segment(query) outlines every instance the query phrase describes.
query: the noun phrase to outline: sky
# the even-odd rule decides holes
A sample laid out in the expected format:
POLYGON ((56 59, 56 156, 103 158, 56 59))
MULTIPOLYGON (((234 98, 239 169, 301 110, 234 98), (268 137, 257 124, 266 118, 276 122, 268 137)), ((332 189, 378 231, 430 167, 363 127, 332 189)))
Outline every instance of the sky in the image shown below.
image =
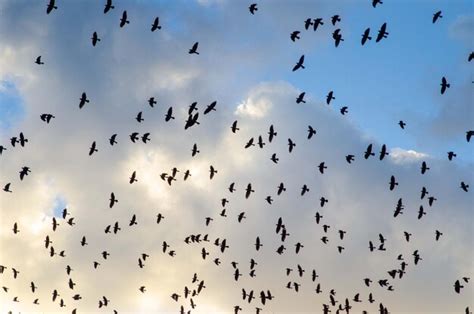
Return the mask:
POLYGON ((11 185, 0 193, 0 265, 7 267, 0 275, 0 313, 30 313, 113 313, 177 313, 181 309, 195 313, 233 313, 236 305, 245 313, 307 313, 323 313, 323 303, 334 313, 347 297, 354 312, 378 312, 380 302, 392 313, 464 313, 466 308, 474 309, 472 281, 465 282, 463 277, 473 278, 473 191, 461 189, 461 184, 473 185, 473 143, 466 141, 466 132, 474 129, 472 80, 474 15, 472 1, 401 1, 387 0, 373 8, 370 1, 256 1, 258 10, 251 15, 248 1, 211 0, 163 1, 113 0, 115 8, 103 14, 105 1, 55 1, 58 8, 46 15, 47 1, 0 0, 0 145, 6 148, 0 155, 0 186, 11 185), (190 104, 196 102, 200 123, 184 130, 190 104), (303 28, 306 18, 322 18, 324 23, 315 31, 303 28), (400 269, 402 258, 407 264, 403 278, 391 278, 387 271, 400 269), (194 290, 202 280, 206 287, 194 297, 184 297, 184 287, 194 290), (288 234, 284 242, 274 229, 280 216, 288 234), (150 133, 150 141, 132 143, 128 135, 150 133), (386 250, 369 251, 369 241, 380 246, 379 234, 384 235, 386 250), (210 242, 185 243, 187 237, 206 234, 210 242), (331 33, 339 27, 344 41, 336 48, 331 33), (65 253, 51 257, 44 243, 47 235, 56 251, 65 253), (376 43, 375 36, 384 22, 389 36, 376 43), (24 147, 9 140, 22 132, 28 140, 24 147), (259 298, 260 292, 270 290, 274 298, 263 305, 259 298), (369 27, 372 38, 363 47, 360 42, 363 31, 369 27), (256 293, 252 302, 242 299, 242 289, 256 293), (121 228, 116 234, 103 232, 106 227, 118 223, 121 228), (442 76, 451 84, 444 94, 439 93, 442 76), (125 9, 130 23, 121 28, 118 23, 125 9), (403 214, 393 217, 399 198, 404 204, 403 214), (171 176, 173 167, 178 170, 170 186, 160 175, 171 176), (86 91, 89 102, 80 110, 79 98, 86 91), (161 29, 150 32, 154 17, 159 17, 161 29), (302 54, 305 68, 291 71, 302 54), (364 152, 371 143, 375 156, 364 159, 364 152), (54 115, 49 124, 39 118, 44 112, 54 115), (382 161, 378 155, 384 143, 389 153, 382 161), (229 247, 222 253, 216 244, 225 239, 229 247), (271 124, 277 133, 271 143, 267 135, 271 124), (205 108, 216 100, 216 110, 204 115, 205 108), (432 24, 433 14, 441 9, 443 18, 432 24), (94 48, 90 40, 95 31, 101 39, 94 48), (32 171, 21 180, 18 173, 26 166, 32 171), (119 201, 109 209, 109 199, 112 191, 119 201), (394 292, 376 283, 386 278, 394 292), (327 106, 325 98, 331 90, 336 98, 327 106), (165 115, 172 106, 174 119, 165 122, 165 115), (464 286, 458 294, 453 289, 457 279, 464 286), (337 13, 342 20, 334 26, 329 21, 337 13), (388 189, 391 176, 399 183, 393 190, 388 189), (256 236, 264 244, 258 252, 254 247, 256 236), (292 42, 289 35, 300 30, 300 39, 292 42), (335 291, 336 306, 330 305, 330 290, 335 291), (148 255, 142 268, 137 264, 143 253, 148 255), (198 55, 187 52, 198 41, 198 55), (109 145, 111 134, 117 134, 117 145, 109 145), (250 183, 254 192, 246 199, 245 190, 250 183), (278 196, 277 188, 283 182, 287 190, 278 196), (323 174, 317 170, 321 161, 328 167, 323 174), (107 306, 97 307, 104 296, 110 301, 107 306), (218 171, 213 178, 208 177, 211 165, 218 171), (291 154, 288 149, 289 138, 296 144, 291 154), (317 132, 308 140, 308 125, 317 132), (306 103, 295 103, 303 91, 306 103), (370 277, 373 282, 368 288, 362 279, 370 277), (157 101, 153 108, 147 104, 151 96, 157 101), (54 217, 60 225, 54 231, 51 226, 54 217), (52 290, 57 290, 60 296, 52 302, 52 290), (294 249, 297 243, 305 245, 298 254, 294 249), (316 211, 323 216, 319 225, 315 220, 316 211), (257 263, 251 277, 250 259, 257 263), (427 215, 417 218, 421 205, 427 215), (421 162, 430 168, 421 175, 421 162), (88 155, 94 141, 98 151, 88 155), (128 183, 134 171, 138 182, 128 183), (354 155, 353 163, 346 162, 346 155, 354 155), (343 116, 339 110, 345 105, 349 111, 343 116), (261 149, 257 144, 259 135, 265 144, 261 149), (66 220, 61 217, 64 207, 69 213, 66 220), (414 251, 422 258, 414 265, 414 251), (404 130, 398 126, 400 119, 407 123, 404 130), (190 155, 195 143, 200 153, 190 155), (319 201, 322 196, 329 201, 322 207, 319 201), (159 224, 155 221, 159 213, 165 217, 159 224), (275 252, 282 245, 286 248, 282 255, 275 252), (138 224, 128 226, 134 214, 138 224), (204 248, 209 254, 204 260, 200 254, 204 248), (106 260, 100 255, 103 251, 111 253, 106 260), (236 268, 243 276, 233 279, 236 268), (34 64, 39 55, 45 64, 34 64), (244 148, 252 137, 255 145, 244 148), (140 111, 144 121, 134 120, 140 111), (448 161, 449 150, 457 155, 448 161), (180 296, 176 302, 171 297, 175 292, 180 296), (235 120, 239 130, 230 130, 235 120), (367 302, 371 292, 376 302, 367 302), (306 271, 299 276, 298 264, 306 271), (312 281, 312 270, 320 276, 312 281), (303 185, 310 190, 301 196, 303 185), (429 194, 420 198, 423 187, 429 194), (89 245, 80 246, 83 236, 89 245), (66 222, 74 216, 75 226, 66 222), (15 222, 21 232, 13 233, 15 222), (352 301, 358 293, 362 302, 352 301), (340 240, 339 229, 347 232, 340 240), (186 169, 192 175, 184 181, 186 169), (163 241, 171 246, 164 252, 163 241), (443 234, 435 241, 436 230, 443 234), (66 265, 74 269, 68 276, 66 265), (20 271, 16 279, 11 269, 20 271), (412 233, 407 242, 404 232, 412 233), (236 192, 228 191, 232 182, 236 192), (430 206, 429 197, 437 198, 430 206), (68 287, 70 279, 77 285, 68 287))

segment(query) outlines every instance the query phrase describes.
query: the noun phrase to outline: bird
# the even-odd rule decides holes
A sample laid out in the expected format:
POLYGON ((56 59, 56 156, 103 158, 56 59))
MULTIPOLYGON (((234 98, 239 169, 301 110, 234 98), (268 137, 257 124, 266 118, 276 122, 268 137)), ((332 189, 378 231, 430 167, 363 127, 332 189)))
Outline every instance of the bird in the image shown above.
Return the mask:
POLYGON ((437 20, 443 17, 442 15, 442 11, 437 11, 437 12, 433 14, 432 22, 433 24, 437 22, 437 20))
POLYGON ((127 18, 127 12, 125 9, 122 14, 122 16, 120 20, 120 26, 122 29, 125 25, 130 23, 127 18))
POLYGON ((455 157, 458 156, 452 151, 450 151, 446 154, 448 155, 448 160, 452 161, 451 160, 455 157))
POLYGON ((327 169, 327 166, 325 166, 325 162, 321 162, 318 167, 319 170, 321 174, 324 174, 324 170, 327 169))
POLYGON ((109 208, 111 208, 115 205, 114 204, 118 202, 118 200, 116 198, 114 193, 112 192, 110 196, 109 208))
POLYGON ((382 160, 383 160, 385 156, 389 155, 389 153, 387 151, 386 146, 387 145, 383 144, 379 155, 379 159, 382 160))
POLYGON ((173 107, 169 107, 165 116, 165 121, 168 122, 172 119, 175 119, 175 117, 173 117, 173 107))
POLYGON ((13 226, 13 230, 12 228, 14 234, 16 234, 20 232, 20 230, 19 230, 17 222, 15 222, 13 226))
POLYGON ((136 175, 136 171, 133 171, 133 172, 129 180, 129 184, 134 184, 132 183, 137 182, 136 175))
POLYGON ((306 103, 305 99, 304 101, 305 92, 301 92, 303 93, 300 93, 296 100, 296 102, 297 104, 302 103, 306 103))
POLYGON ((404 121, 400 120, 398 124, 399 124, 400 128, 403 129, 405 128, 406 124, 404 121))
POLYGON ((324 25, 323 19, 321 18, 317 18, 312 21, 314 21, 313 24, 313 30, 316 31, 320 25, 324 25))
POLYGON ((398 182, 396 182, 396 180, 394 176, 392 175, 390 179, 389 186, 390 191, 391 191, 396 187, 394 186, 398 186, 398 182))
POLYGON ((79 107, 81 110, 83 106, 87 103, 89 103, 89 99, 88 101, 87 96, 85 92, 83 92, 80 99, 79 107))
POLYGON ((370 32, 370 28, 367 28, 362 35, 361 44, 363 45, 365 44, 367 40, 371 40, 373 38, 369 36, 370 32))
MULTIPOLYGON (((277 136, 277 132, 274 131, 274 127, 272 124, 269 129, 268 136, 269 134, 269 139, 268 139, 270 143, 271 143, 274 137, 277 136)), ((474 132, 473 130, 473 134, 474 136, 474 132)))
POLYGON ((378 32, 377 39, 376 37, 376 42, 378 42, 384 38, 388 38, 386 37, 390 34, 387 32, 386 31, 387 23, 383 23, 378 32))
POLYGON ((290 34, 290 38, 294 43, 296 39, 300 39, 299 35, 300 33, 300 31, 294 31, 290 34))
POLYGON ((232 123, 231 130, 233 133, 236 133, 237 129, 238 131, 239 129, 237 126, 238 121, 236 120, 232 123))
POLYGON ((456 280, 454 286, 454 288, 455 292, 459 294, 460 293, 462 288, 464 288, 463 284, 462 286, 459 280, 456 280))
POLYGON ((335 47, 338 47, 341 41, 344 41, 343 37, 342 39, 342 34, 340 33, 341 29, 339 29, 339 28, 335 30, 332 34, 332 36, 335 42, 335 47))
POLYGON ((137 115, 135 119, 136 121, 140 123, 144 121, 143 117, 141 116, 143 115, 141 110, 137 115))
POLYGON ((256 11, 258 11, 257 5, 258 4, 254 3, 249 6, 249 10, 252 15, 254 15, 256 11))
POLYGON ((447 88, 450 88, 450 84, 447 81, 445 77, 442 77, 441 83, 440 86, 441 84, 441 89, 440 91, 442 95, 446 92, 447 88))
POLYGON ((115 8, 112 4, 112 0, 106 0, 106 4, 105 5, 103 13, 104 12, 105 15, 110 10, 115 8))
POLYGON ((55 4, 55 0, 49 0, 49 4, 48 2, 46 13, 49 14, 51 13, 53 9, 58 9, 58 8, 55 4))
POLYGON ((380 0, 372 0, 372 5, 375 9, 376 8, 377 4, 382 4, 384 3, 380 0))
POLYGON ((364 158, 367 159, 371 156, 373 156, 376 154, 372 152, 372 144, 369 144, 364 154, 364 158))
POLYGON ((468 130, 470 131, 466 131, 466 141, 469 142, 471 141, 469 140, 473 137, 471 136, 474 136, 474 130, 468 130))
POLYGON ((109 141, 110 145, 114 146, 112 145, 117 144, 116 138, 117 136, 117 134, 113 134, 109 139, 109 141))
POLYGON ((24 166, 19 173, 20 173, 20 180, 22 181, 26 175, 27 176, 31 171, 31 169, 29 168, 30 167, 24 166))
POLYGON ((101 40, 98 36, 97 32, 94 32, 91 39, 92 41, 92 45, 95 47, 98 41, 99 42, 101 40))
POLYGON ((307 139, 311 139, 313 136, 314 135, 316 134, 316 130, 310 125, 308 127, 308 134, 307 139))
POLYGON ((468 192, 469 186, 469 185, 462 181, 460 184, 461 189, 466 192, 468 192))
POLYGON ((425 174, 427 170, 431 169, 427 166, 427 165, 425 161, 422 162, 421 170, 421 174, 425 174))
POLYGON ((162 28, 161 27, 159 24, 159 17, 156 17, 154 20, 153 25, 152 23, 151 31, 153 32, 162 28))
POLYGON ((331 22, 334 27, 338 21, 339 23, 341 20, 340 16, 339 15, 335 15, 331 17, 331 22))
POLYGON ((10 190, 11 183, 8 183, 4 186, 3 191, 7 192, 12 193, 12 190, 10 190))
POLYGON ((293 149, 296 145, 289 137, 288 140, 289 152, 290 154, 293 150, 293 149))
POLYGON ((216 111, 215 107, 216 107, 217 102, 215 101, 213 101, 210 105, 209 104, 205 110, 204 110, 203 114, 205 115, 211 112, 212 111, 216 111))
POLYGON ((305 69, 305 66, 303 65, 305 56, 303 54, 299 59, 295 66, 294 66, 292 70, 293 72, 301 68, 305 69))
POLYGON ((191 54, 198 54, 199 56, 199 52, 197 52, 197 47, 198 49, 199 42, 195 42, 192 47, 191 50, 190 48, 188 53, 191 54))
POLYGON ((343 106, 344 107, 341 107, 340 112, 342 115, 346 115, 344 114, 348 113, 348 108, 347 106, 343 106))
POLYGON ((351 154, 347 155, 346 154, 345 158, 348 163, 351 164, 352 160, 353 162, 355 158, 355 156, 351 154))
POLYGON ((98 152, 98 149, 96 147, 96 143, 97 142, 93 141, 89 150, 89 156, 91 156, 94 152, 98 152))
POLYGON ((43 65, 45 63, 43 62, 42 62, 41 58, 43 57, 41 55, 37 57, 35 61, 35 63, 39 65, 43 65))
POLYGON ((149 106, 153 108, 156 103, 157 105, 157 102, 154 97, 150 97, 148 100, 148 102, 149 106))
POLYGON ((40 119, 48 124, 49 124, 52 118, 55 118, 55 116, 51 114, 41 114, 40 117, 40 119))

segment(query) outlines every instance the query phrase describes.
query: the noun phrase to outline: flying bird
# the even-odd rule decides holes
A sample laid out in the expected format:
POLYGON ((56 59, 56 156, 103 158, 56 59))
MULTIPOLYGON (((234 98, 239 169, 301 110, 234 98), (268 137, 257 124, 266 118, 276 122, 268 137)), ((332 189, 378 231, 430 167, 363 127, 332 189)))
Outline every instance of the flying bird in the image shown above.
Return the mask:
POLYGON ((258 4, 254 3, 249 6, 249 10, 252 15, 254 15, 256 11, 258 11, 257 5, 258 4))
POLYGON ((152 23, 151 31, 153 32, 162 28, 161 27, 159 24, 159 17, 156 17, 154 20, 153 25, 152 23))
POLYGON ((296 64, 293 68, 292 70, 293 72, 301 68, 305 68, 303 64, 304 62, 304 55, 302 55, 296 64))
POLYGON ((120 26, 122 29, 125 25, 130 23, 127 18, 127 12, 125 9, 122 14, 122 16, 120 20, 120 26))
POLYGON ((441 89, 440 91, 442 95, 446 92, 447 88, 450 88, 450 84, 447 81, 445 77, 442 77, 441 83, 440 86, 441 84, 441 89))
POLYGON ((95 47, 97 43, 98 41, 99 43, 100 39, 97 34, 97 32, 94 32, 91 39, 92 41, 92 45, 95 47))
POLYGON ((433 14, 432 22, 433 24, 437 22, 437 20, 443 17, 442 15, 442 11, 437 11, 437 12, 433 14))
POLYGON ((58 9, 58 8, 55 4, 55 0, 49 0, 49 4, 48 2, 46 13, 49 14, 51 13, 53 9, 58 9))
POLYGON ((381 27, 378 32, 377 39, 376 37, 376 42, 378 42, 384 38, 388 38, 386 37, 390 34, 387 32, 386 33, 387 23, 383 23, 381 27))
POLYGON ((365 44, 367 40, 371 40, 373 38, 369 36, 370 32, 370 28, 367 28, 362 35, 361 44, 363 45, 365 44))
POLYGON ((192 47, 191 50, 190 48, 188 53, 191 54, 198 54, 199 56, 199 52, 197 52, 197 50, 199 43, 197 42, 195 42, 192 47))
POLYGON ((112 0, 106 0, 106 4, 105 5, 103 13, 104 12, 105 15, 110 10, 115 8, 112 4, 112 0))

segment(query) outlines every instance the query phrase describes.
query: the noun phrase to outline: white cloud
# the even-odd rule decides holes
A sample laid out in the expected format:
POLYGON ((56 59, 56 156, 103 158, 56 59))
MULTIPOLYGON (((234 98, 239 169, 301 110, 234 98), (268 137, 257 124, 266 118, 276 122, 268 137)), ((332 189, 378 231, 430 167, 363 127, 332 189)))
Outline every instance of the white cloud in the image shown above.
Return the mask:
POLYGON ((429 157, 427 154, 415 151, 416 150, 407 150, 400 148, 397 147, 390 150, 390 157, 394 162, 398 164, 409 163, 417 162, 425 158, 429 157))

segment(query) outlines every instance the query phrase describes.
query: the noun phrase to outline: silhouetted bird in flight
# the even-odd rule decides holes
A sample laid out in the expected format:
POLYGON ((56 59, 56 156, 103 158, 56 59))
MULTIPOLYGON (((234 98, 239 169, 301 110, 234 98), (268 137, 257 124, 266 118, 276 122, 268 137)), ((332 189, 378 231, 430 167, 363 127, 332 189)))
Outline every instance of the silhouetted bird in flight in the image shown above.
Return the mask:
POLYGON ((53 9, 58 9, 56 5, 55 4, 55 0, 50 0, 47 6, 47 8, 46 13, 49 14, 51 13, 53 9))
POLYGON ((104 12, 105 15, 110 10, 115 8, 112 4, 112 0, 106 0, 106 4, 105 5, 103 13, 104 12))
POLYGON ((116 140, 117 134, 113 134, 109 139, 109 141, 110 145, 114 146, 112 145, 117 144, 116 140))
POLYGON ((340 112, 342 115, 346 115, 344 114, 348 113, 348 108, 347 106, 343 106, 344 107, 341 107, 340 112))
POLYGON ((274 127, 272 124, 269 129, 268 136, 269 134, 269 142, 271 143, 274 137, 277 136, 277 132, 274 131, 274 127))
POLYGON ((460 186, 463 191, 468 192, 469 186, 469 185, 464 182, 461 182, 460 186))
POLYGON ((231 130, 233 133, 237 133, 235 132, 240 129, 237 127, 237 123, 238 121, 236 120, 232 123, 231 130))
POLYGON ((470 140, 472 137, 473 135, 474 137, 474 130, 468 130, 470 131, 466 131, 466 138, 467 142, 470 142, 470 140))
POLYGON ((157 105, 157 102, 154 97, 150 97, 148 100, 148 104, 151 105, 149 106, 153 108, 156 103, 157 105))
POLYGON ((339 15, 335 15, 331 17, 331 22, 334 27, 338 21, 339 23, 341 20, 340 16, 339 15))
POLYGON ((19 225, 15 222, 13 226, 13 229, 12 230, 14 234, 16 234, 20 232, 18 226, 19 225))
POLYGON ((329 105, 331 101, 332 100, 333 100, 336 98, 333 96, 334 92, 332 91, 330 91, 326 97, 326 101, 327 105, 329 105))
POLYGON ((427 165, 425 161, 422 162, 421 170, 421 174, 425 174, 427 170, 431 169, 427 166, 427 165))
POLYGON ((296 102, 297 104, 302 103, 306 103, 305 99, 304 101, 305 92, 303 92, 297 97, 296 102))
POLYGON ((137 182, 136 175, 136 171, 133 171, 133 172, 129 180, 129 184, 134 184, 132 183, 137 182))
POLYGON ((98 32, 94 32, 92 38, 91 37, 92 41, 92 45, 95 47, 98 41, 99 43, 100 39, 98 36, 97 33, 98 32))
POLYGON ((296 145, 289 137, 288 140, 289 152, 290 154, 293 150, 293 149, 296 145))
POLYGON ((464 288, 463 284, 462 286, 459 280, 456 280, 455 285, 454 283, 454 288, 455 292, 459 294, 462 288, 464 288))
POLYGON ((80 109, 86 104, 84 103, 89 103, 89 99, 88 101, 87 96, 85 92, 83 92, 80 99, 79 107, 80 109))
POLYGON ((39 65, 43 65, 45 63, 41 61, 41 56, 38 56, 35 61, 35 63, 39 65))
POLYGON ((205 115, 211 112, 212 111, 216 111, 215 107, 216 107, 217 102, 215 101, 213 102, 209 105, 206 108, 203 113, 205 115))
POLYGON ((324 169, 327 169, 327 166, 325 166, 325 162, 321 162, 318 167, 319 170, 321 174, 324 174, 324 169))
POLYGON ((119 201, 117 200, 114 193, 112 192, 110 196, 109 203, 109 208, 113 208, 111 207, 115 206, 113 205, 119 201))
POLYGON ((258 4, 254 3, 249 6, 249 10, 252 15, 254 15, 256 11, 258 11, 257 5, 258 4))
POLYGON ((53 117, 54 119, 55 117, 55 116, 51 114, 41 114, 40 117, 41 120, 49 124, 49 123, 53 117))
POLYGON ((165 116, 165 121, 167 122, 171 120, 171 119, 175 119, 172 114, 173 114, 173 107, 170 107, 167 112, 165 116))
POLYGON ((398 181, 397 183, 396 180, 394 176, 392 175, 390 179, 389 185, 389 189, 392 191, 395 187, 396 186, 398 185, 398 181))
POLYGON ((308 134, 307 138, 310 139, 316 134, 316 130, 310 125, 308 127, 308 134))
POLYGON ((376 42, 378 42, 384 38, 388 38, 386 37, 390 34, 387 32, 386 31, 387 23, 383 23, 381 27, 378 32, 377 39, 376 37, 376 42))
POLYGON ((198 54, 199 56, 199 52, 197 52, 198 47, 199 43, 198 42, 194 43, 191 49, 190 48, 188 53, 191 54, 198 54))
POLYGON ((317 18, 312 21, 314 21, 313 24, 313 30, 316 31, 318 29, 319 25, 324 25, 323 19, 321 18, 317 18))
POLYGON ((159 17, 156 17, 154 20, 153 25, 152 23, 151 31, 153 32, 162 28, 161 27, 159 24, 159 17))
POLYGON ((341 31, 340 29, 336 29, 332 34, 332 36, 335 42, 335 47, 338 47, 341 41, 344 41, 343 37, 342 39, 342 34, 339 32, 341 31))
POLYGON ((376 8, 377 4, 382 4, 384 3, 380 0, 372 0, 372 5, 375 9, 376 8))
POLYGON ((346 161, 350 164, 353 160, 354 161, 355 156, 350 154, 345 157, 346 161))
POLYGON ((301 68, 305 68, 303 64, 304 62, 304 55, 302 55, 296 64, 293 68, 292 70, 293 72, 301 68))
POLYGON ((299 35, 300 33, 300 31, 294 31, 290 34, 290 38, 294 43, 296 39, 300 39, 299 35))
POLYGON ((433 24, 439 19, 443 17, 442 15, 442 11, 437 11, 437 12, 433 14, 432 22, 433 24))
POLYGON ((125 25, 130 23, 127 18, 127 12, 125 9, 122 14, 122 16, 120 20, 120 26, 121 28, 125 26, 125 25))
POLYGON ((313 25, 312 19, 311 18, 307 18, 304 23, 304 26, 307 31, 311 25, 313 25))
POLYGON ((12 193, 12 191, 10 189, 11 183, 8 183, 4 186, 3 191, 12 193))
POLYGON ((31 171, 29 167, 24 166, 19 173, 20 173, 20 180, 22 181, 24 177, 28 175, 31 171))
POLYGON ((442 77, 441 84, 440 83, 441 87, 441 94, 444 94, 448 87, 449 88, 450 88, 450 84, 447 81, 445 77, 442 77))
POLYGON ((362 36, 361 43, 363 45, 365 44, 367 40, 371 40, 373 38, 369 36, 370 32, 370 28, 367 28, 364 32, 362 36))
POLYGON ((448 160, 452 161, 450 160, 454 159, 452 158, 458 156, 452 151, 450 151, 446 154, 448 154, 448 160))
POLYGON ((382 160, 383 160, 385 156, 389 155, 389 154, 386 149, 386 145, 384 144, 383 144, 379 155, 379 159, 382 160))
POLYGON ((372 152, 372 144, 369 144, 364 154, 364 158, 367 159, 371 156, 373 156, 376 154, 372 152))
POLYGON ((94 140, 89 150, 89 156, 91 156, 94 152, 98 152, 98 149, 96 147, 96 143, 94 140))

